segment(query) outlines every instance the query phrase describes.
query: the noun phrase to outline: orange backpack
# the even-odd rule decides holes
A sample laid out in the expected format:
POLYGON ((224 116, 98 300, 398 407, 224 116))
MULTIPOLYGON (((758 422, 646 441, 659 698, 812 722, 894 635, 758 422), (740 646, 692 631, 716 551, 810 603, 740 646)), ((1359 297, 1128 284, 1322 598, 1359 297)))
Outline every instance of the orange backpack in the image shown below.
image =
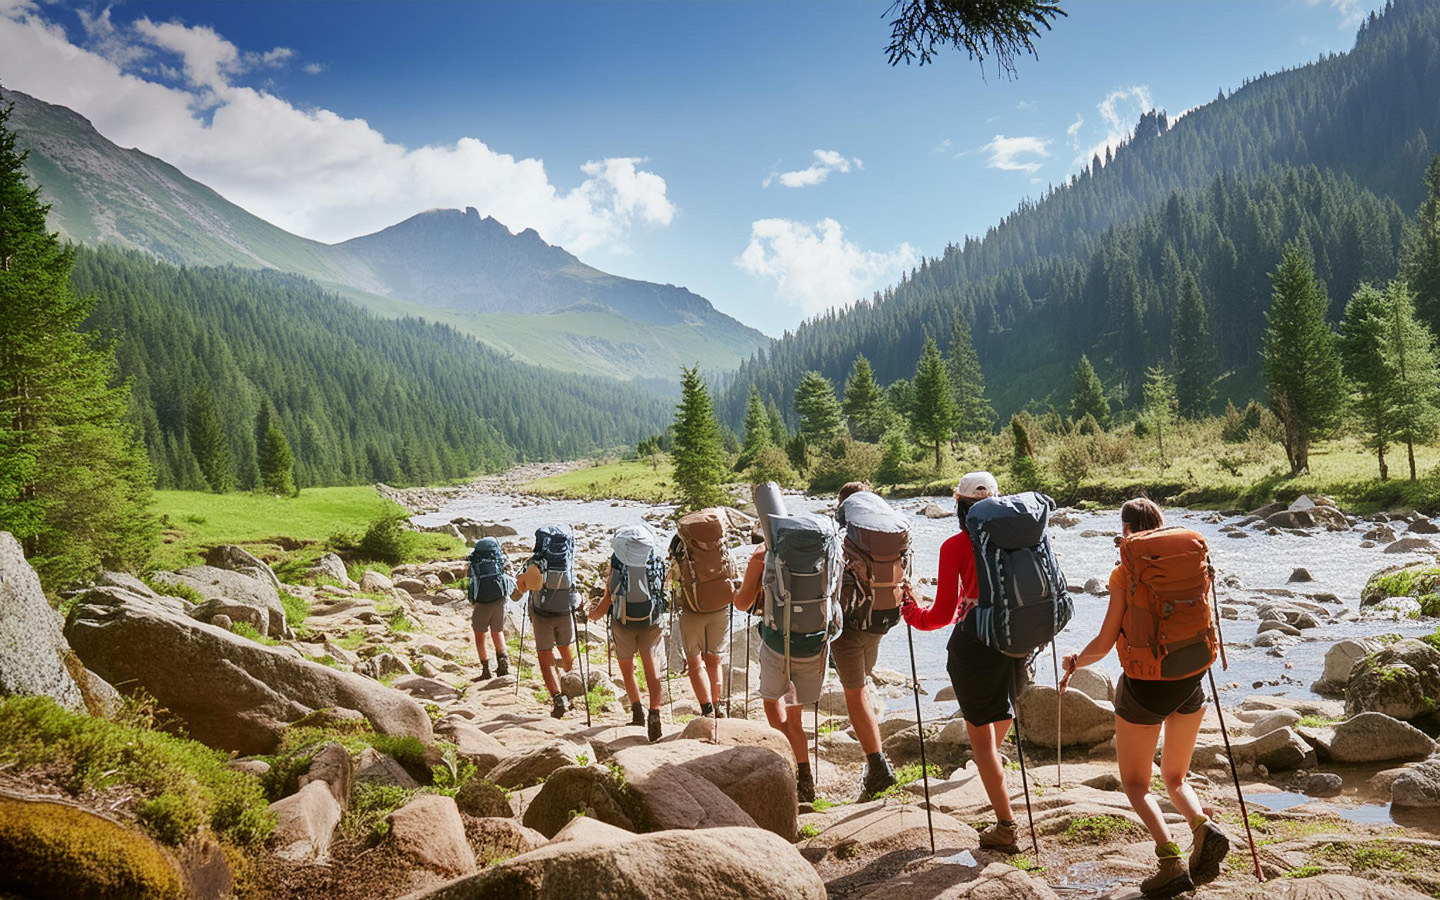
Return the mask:
POLYGON ((1121 562, 1128 584, 1121 630, 1116 646, 1124 672, 1131 678, 1143 680, 1178 680, 1203 673, 1215 662, 1219 648, 1211 598, 1213 572, 1205 539, 1199 533, 1176 526, 1130 534, 1120 542, 1121 562))

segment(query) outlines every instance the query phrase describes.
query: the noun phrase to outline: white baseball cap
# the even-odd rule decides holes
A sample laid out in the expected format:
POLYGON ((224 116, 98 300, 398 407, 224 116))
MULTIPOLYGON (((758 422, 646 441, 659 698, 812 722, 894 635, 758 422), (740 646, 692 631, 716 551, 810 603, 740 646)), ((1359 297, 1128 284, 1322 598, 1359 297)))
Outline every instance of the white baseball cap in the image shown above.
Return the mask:
POLYGON ((954 492, 957 497, 967 500, 976 501, 999 495, 998 483, 993 475, 986 471, 966 473, 957 484, 954 492))

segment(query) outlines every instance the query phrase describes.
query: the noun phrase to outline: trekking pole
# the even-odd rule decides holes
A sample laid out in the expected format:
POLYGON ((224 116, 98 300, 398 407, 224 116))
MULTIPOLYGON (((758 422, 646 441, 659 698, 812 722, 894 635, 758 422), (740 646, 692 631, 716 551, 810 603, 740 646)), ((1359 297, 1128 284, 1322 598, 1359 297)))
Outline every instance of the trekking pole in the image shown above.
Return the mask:
MULTIPOLYGON (((1230 768, 1251 854, 1257 881, 1261 883, 1265 881, 1252 831, 1247 808, 1234 759, 1215 680, 1212 666, 1207 673, 1230 768)), ((1211 583, 1212 605, 1222 670, 1228 670, 1228 662, 1226 658, 1221 621, 1222 617, 1215 586, 1215 573, 1213 565, 1208 565, 1211 583)))
POLYGON ((1062 722, 1063 700, 1063 690, 1060 679, 1058 661, 1058 652, 1054 641, 1052 639, 1052 667, 1054 671, 1056 690, 1057 712, 1056 716, 1057 722, 1056 731, 1057 739, 1057 788, 1063 787, 1061 774, 1063 737, 1062 722))
POLYGON ((1019 710, 1018 689, 1019 673, 1018 667, 1012 679, 1012 699, 1015 742, 1017 750, 1017 758, 1022 778, 1022 787, 1027 814, 1027 821, 1032 840, 1032 846, 1038 864, 1039 859, 1038 840, 1034 826, 1030 795, 1028 789, 1028 777, 1023 754, 1023 743, 1019 710))
POLYGON ((933 815, 930 803, 930 794, 921 710, 919 696, 918 672, 915 659, 913 644, 913 630, 907 621, 906 628, 912 674, 912 691, 914 698, 916 714, 917 736, 919 740, 926 813, 931 852, 933 856, 935 852, 935 843, 933 827, 933 815))
MULTIPOLYGON (((585 707, 587 728, 592 726, 591 713, 589 699, 589 686, 586 674, 586 651, 581 639, 580 627, 576 610, 572 607, 571 611, 572 623, 575 633, 575 645, 577 649, 578 665, 582 686, 582 694, 580 698, 585 707)), ((588 638, 588 628, 586 634, 588 638)))
POLYGON ((613 646, 613 631, 607 616, 606 628, 607 632, 607 643, 606 647, 607 657, 607 677, 613 681, 613 670, 612 666, 613 646))
MULTIPOLYGON (((673 689, 671 683, 670 654, 669 648, 672 635, 670 634, 671 628, 662 629, 662 644, 665 655, 665 685, 668 709, 671 725, 674 726, 673 699, 673 689)), ((673 627, 674 617, 672 610, 668 624, 673 627)))
MULTIPOLYGON (((749 718, 751 691, 751 640, 752 624, 748 618, 745 623, 746 628, 745 681, 745 719, 749 718)), ((749 614, 747 609, 747 617, 749 614)))
POLYGON ((726 714, 727 718, 732 716, 731 696, 732 692, 733 664, 734 646, 733 631, 734 605, 732 601, 729 605, 727 632, 727 641, 728 657, 725 675, 725 685, 726 693, 725 698, 726 714))
POLYGON ((515 696, 517 700, 519 695, 521 676, 521 670, 523 666, 523 647, 526 617, 523 603, 520 612, 520 629, 519 638, 517 646, 517 661, 515 679, 515 696))

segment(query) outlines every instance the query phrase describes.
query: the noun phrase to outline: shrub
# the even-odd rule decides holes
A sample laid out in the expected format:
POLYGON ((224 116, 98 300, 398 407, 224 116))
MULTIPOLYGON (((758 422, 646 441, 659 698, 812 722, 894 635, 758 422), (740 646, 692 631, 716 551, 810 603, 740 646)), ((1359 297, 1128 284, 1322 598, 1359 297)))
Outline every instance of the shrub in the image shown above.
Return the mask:
POLYGON ((206 602, 206 598, 195 589, 187 585, 151 576, 142 576, 141 581, 152 590, 163 596, 177 597, 192 605, 199 605, 206 602))
POLYGON ((1039 462, 1034 456, 1017 456, 1010 464, 1010 473, 1013 480, 1014 491, 1044 491, 1047 487, 1047 480, 1039 462))
POLYGON ((756 484, 773 481, 782 486, 796 486, 799 482, 799 476, 791 464, 789 458, 783 450, 772 445, 767 445, 758 452, 746 473, 747 477, 752 484, 756 484))
POLYGON ((372 522, 358 544, 357 551, 362 558, 382 562, 393 566, 402 564, 409 555, 415 541, 414 534, 405 528, 405 517, 398 515, 386 515, 372 522))
POLYGON ((823 457, 818 460, 811 475, 809 489, 815 492, 827 492, 836 491, 846 483, 854 481, 872 482, 880 466, 882 455, 878 445, 846 439, 837 444, 838 454, 823 457))

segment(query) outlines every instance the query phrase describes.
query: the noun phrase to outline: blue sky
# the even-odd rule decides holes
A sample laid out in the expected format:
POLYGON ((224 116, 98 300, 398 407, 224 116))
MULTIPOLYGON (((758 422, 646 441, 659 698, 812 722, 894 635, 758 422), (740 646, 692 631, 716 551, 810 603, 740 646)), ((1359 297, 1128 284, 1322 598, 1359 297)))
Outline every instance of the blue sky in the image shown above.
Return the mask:
POLYGON ((114 141, 160 155, 259 215, 306 236, 332 241, 367 233, 427 207, 474 205, 517 230, 530 226, 608 272, 691 287, 721 309, 771 334, 891 283, 910 265, 994 224, 1022 200, 1079 168, 1093 149, 1123 136, 1146 105, 1181 113, 1252 77, 1350 48, 1360 16, 1381 5, 1377 0, 1295 0, 1192 2, 1078 0, 1009 81, 953 52, 925 68, 887 65, 887 0, 791 2, 177 3, 60 4, 33 0, 0 0, 0 79, 8 86, 77 109, 114 141))

